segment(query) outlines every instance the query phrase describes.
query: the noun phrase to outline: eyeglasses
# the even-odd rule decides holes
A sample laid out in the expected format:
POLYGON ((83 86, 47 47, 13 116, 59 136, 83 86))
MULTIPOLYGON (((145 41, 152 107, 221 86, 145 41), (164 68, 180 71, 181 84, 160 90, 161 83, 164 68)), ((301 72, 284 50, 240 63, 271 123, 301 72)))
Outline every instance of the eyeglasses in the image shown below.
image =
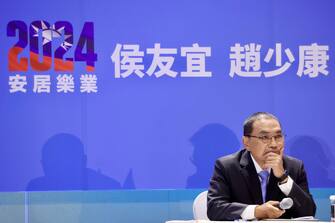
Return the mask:
POLYGON ((251 137, 256 138, 260 140, 265 144, 269 144, 273 141, 271 140, 274 139, 276 143, 283 143, 283 141, 286 136, 287 135, 280 134, 276 134, 278 135, 271 136, 263 135, 265 136, 260 136, 246 135, 247 137, 251 137))

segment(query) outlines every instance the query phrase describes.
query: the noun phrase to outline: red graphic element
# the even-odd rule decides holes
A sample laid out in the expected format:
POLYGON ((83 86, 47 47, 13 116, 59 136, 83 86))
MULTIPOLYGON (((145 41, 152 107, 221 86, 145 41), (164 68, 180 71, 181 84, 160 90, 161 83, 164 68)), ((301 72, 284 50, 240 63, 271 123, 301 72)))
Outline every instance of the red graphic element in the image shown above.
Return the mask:
POLYGON ((39 62, 39 55, 33 52, 30 52, 30 59, 31 65, 33 69, 33 70, 38 71, 46 71, 50 69, 51 67, 52 62, 52 58, 48 56, 43 56, 43 61, 41 62, 39 62))
POLYGON ((94 66, 86 66, 86 71, 91 72, 93 72, 95 68, 94 66))
POLYGON ((74 67, 74 62, 72 61, 67 61, 62 59, 54 58, 55 67, 55 71, 73 71, 74 67))
POLYGON ((8 62, 9 60, 8 67, 9 71, 28 71, 28 58, 23 57, 19 59, 18 56, 24 49, 20 47, 13 47, 9 50, 8 55, 8 62))

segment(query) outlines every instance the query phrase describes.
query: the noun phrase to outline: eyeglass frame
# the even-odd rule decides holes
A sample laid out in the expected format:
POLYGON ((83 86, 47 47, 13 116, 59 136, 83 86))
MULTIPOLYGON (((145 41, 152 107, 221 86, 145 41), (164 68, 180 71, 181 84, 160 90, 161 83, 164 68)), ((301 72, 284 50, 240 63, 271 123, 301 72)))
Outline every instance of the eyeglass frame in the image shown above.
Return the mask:
POLYGON ((273 141, 271 140, 274 139, 276 143, 281 143, 285 140, 283 139, 288 135, 280 133, 282 134, 277 134, 272 136, 268 136, 266 135, 262 136, 246 135, 245 136, 247 137, 256 138, 263 142, 265 144, 269 144, 273 141), (279 137, 280 135, 280 139, 276 139, 276 137, 279 137))

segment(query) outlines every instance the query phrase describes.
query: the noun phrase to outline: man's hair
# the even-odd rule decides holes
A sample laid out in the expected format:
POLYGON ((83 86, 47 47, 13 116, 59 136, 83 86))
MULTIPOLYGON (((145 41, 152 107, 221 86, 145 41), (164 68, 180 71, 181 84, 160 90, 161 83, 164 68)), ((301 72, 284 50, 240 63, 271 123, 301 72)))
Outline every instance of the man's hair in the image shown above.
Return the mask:
POLYGON ((258 120, 263 119, 273 119, 277 121, 281 127, 281 124, 278 119, 277 117, 270 113, 266 112, 256 112, 251 115, 244 121, 243 128, 243 134, 244 136, 248 136, 252 133, 253 129, 253 123, 258 120))

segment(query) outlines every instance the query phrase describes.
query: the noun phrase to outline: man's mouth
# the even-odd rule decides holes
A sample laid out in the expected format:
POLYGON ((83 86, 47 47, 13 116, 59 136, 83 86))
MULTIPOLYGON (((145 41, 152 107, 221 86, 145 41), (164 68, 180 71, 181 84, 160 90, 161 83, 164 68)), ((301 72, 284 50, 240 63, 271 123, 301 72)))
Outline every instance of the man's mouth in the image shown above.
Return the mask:
POLYGON ((274 153, 280 155, 280 151, 278 150, 275 151, 271 150, 270 151, 266 151, 265 150, 264 155, 266 155, 270 153, 274 153))

